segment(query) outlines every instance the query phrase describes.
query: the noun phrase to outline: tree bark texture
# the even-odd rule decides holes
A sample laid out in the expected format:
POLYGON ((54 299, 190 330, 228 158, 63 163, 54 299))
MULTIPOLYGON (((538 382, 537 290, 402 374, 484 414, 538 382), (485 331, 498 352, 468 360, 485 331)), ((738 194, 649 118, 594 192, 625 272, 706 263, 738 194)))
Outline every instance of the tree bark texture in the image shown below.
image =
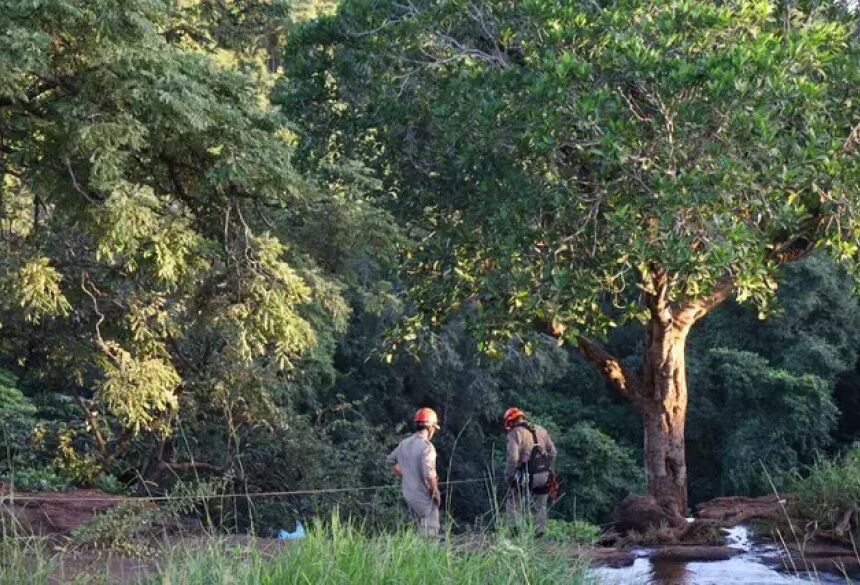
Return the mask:
POLYGON ((685 369, 685 348, 689 325, 664 324, 653 320, 649 325, 643 381, 640 391, 651 399, 642 411, 644 428, 644 457, 646 481, 648 491, 674 520, 686 517, 688 508, 684 434, 688 399, 685 369))
MULTIPOLYGON (((596 342, 584 336, 578 336, 579 352, 596 365, 620 394, 631 402, 643 416, 644 430, 644 462, 648 494, 654 497, 666 514, 666 518, 676 527, 685 526, 688 511, 687 474, 685 455, 685 427, 688 399, 685 360, 686 343, 689 331, 695 323, 732 294, 734 282, 727 278, 718 282, 712 294, 701 298, 682 302, 669 302, 670 276, 656 268, 649 276, 649 285, 646 299, 650 315, 646 335, 645 358, 641 375, 632 372, 596 342)), ((564 331, 553 328, 547 331, 559 337, 564 331)))

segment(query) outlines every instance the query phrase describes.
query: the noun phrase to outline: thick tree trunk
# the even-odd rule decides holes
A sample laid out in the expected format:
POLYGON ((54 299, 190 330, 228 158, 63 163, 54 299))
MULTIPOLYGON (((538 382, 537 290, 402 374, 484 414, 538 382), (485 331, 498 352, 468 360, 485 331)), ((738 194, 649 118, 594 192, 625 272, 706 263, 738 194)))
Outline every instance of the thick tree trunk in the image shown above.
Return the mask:
POLYGON ((685 370, 685 346, 690 324, 654 318, 649 325, 643 378, 641 391, 649 400, 642 410, 644 426, 644 460, 648 493, 653 496, 674 522, 682 522, 687 515, 687 478, 684 436, 688 397, 685 370))
MULTIPOLYGON (((685 528, 688 503, 684 437, 688 398, 685 367, 686 340, 691 327, 715 307, 730 297, 733 291, 733 279, 728 275, 716 283, 712 293, 697 299, 671 302, 669 291, 672 280, 667 272, 656 265, 652 265, 645 280, 648 285, 644 295, 650 315, 647 333, 645 358, 641 378, 626 368, 624 364, 593 340, 581 334, 577 334, 578 351, 598 367, 617 391, 642 413, 644 424, 644 456, 648 494, 653 496, 666 518, 677 528, 685 528)), ((539 329, 557 338, 564 338, 565 326, 556 322, 538 321, 539 329)))
POLYGON ((645 470, 648 493, 653 496, 657 501, 674 519, 686 517, 688 504, 687 499, 687 478, 685 462, 684 423, 685 416, 668 409, 657 415, 649 413, 644 415, 644 426, 645 470))

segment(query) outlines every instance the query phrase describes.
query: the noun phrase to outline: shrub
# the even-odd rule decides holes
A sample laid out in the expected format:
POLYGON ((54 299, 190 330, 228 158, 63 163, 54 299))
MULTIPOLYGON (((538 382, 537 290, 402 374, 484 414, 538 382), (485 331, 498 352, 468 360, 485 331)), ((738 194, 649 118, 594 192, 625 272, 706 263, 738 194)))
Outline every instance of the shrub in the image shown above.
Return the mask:
POLYGON ((860 474, 860 444, 856 444, 835 459, 820 459, 808 468, 807 473, 796 473, 786 486, 794 495, 792 514, 800 517, 815 520, 821 528, 827 530, 844 529, 844 536, 848 537, 848 531, 856 539, 860 538, 860 474))
POLYGON ((570 522, 561 520, 551 519, 547 522, 546 536, 554 540, 566 543, 584 544, 591 544, 595 542, 600 535, 600 528, 596 525, 580 521, 574 521, 570 522))
POLYGON ((25 492, 54 491, 61 491, 65 489, 71 484, 68 478, 60 476, 52 467, 25 467, 27 468, 16 469, 5 474, 3 478, 11 483, 16 491, 25 492))
POLYGON ((17 379, 6 370, 0 368, 0 444, 4 448, 0 458, 0 472, 8 472, 11 468, 20 463, 20 457, 26 450, 28 439, 36 424, 35 416, 36 408, 31 402, 17 387, 17 379))

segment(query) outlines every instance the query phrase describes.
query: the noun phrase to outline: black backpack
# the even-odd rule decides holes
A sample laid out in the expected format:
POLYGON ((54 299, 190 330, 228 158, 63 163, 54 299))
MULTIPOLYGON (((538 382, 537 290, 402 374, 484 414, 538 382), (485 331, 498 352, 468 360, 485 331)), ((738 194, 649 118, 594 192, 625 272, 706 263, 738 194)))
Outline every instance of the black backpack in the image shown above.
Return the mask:
POLYGON ((529 423, 522 425, 531 433, 534 444, 527 465, 527 470, 530 476, 532 476, 543 473, 547 473, 551 471, 551 463, 550 458, 545 448, 540 446, 537 436, 535 427, 529 423))

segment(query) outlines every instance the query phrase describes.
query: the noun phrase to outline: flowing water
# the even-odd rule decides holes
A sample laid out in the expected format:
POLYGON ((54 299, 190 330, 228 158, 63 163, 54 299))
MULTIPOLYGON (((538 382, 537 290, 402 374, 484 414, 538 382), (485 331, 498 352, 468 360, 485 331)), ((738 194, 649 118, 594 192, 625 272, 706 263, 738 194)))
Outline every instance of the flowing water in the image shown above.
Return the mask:
POLYGON ((705 562, 689 562, 673 560, 651 559, 649 549, 636 550, 637 558, 632 566, 621 568, 602 567, 590 570, 597 584, 602 585, 763 585, 838 584, 855 583, 842 576, 831 574, 810 575, 801 573, 797 576, 773 569, 773 562, 780 556, 776 546, 753 543, 749 529, 739 526, 727 531, 727 545, 744 552, 728 560, 705 562))

